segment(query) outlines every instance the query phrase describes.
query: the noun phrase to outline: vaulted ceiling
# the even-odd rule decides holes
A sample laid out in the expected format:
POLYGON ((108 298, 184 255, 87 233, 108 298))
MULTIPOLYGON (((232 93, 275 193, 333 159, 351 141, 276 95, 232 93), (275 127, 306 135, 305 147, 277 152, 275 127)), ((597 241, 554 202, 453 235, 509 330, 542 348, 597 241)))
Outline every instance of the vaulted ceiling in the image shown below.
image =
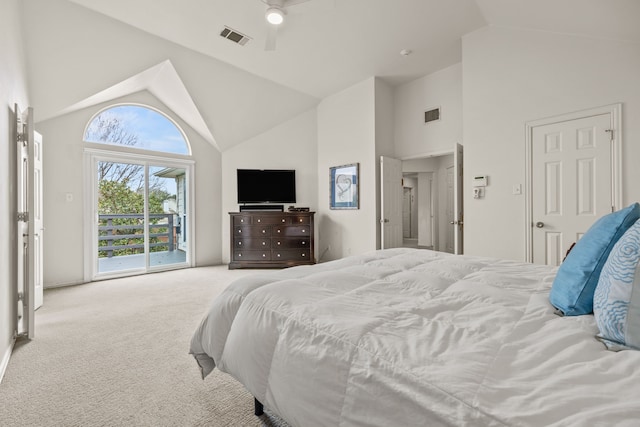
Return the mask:
POLYGON ((208 141, 224 150, 313 107, 323 98, 372 76, 377 76, 394 85, 412 80, 461 61, 461 40, 464 34, 492 25, 623 40, 640 44, 640 1, 633 0, 309 0, 288 7, 285 22, 278 30, 275 50, 265 50, 268 29, 264 17, 266 4, 261 0, 27 0, 23 3, 26 47, 33 102, 40 120, 47 120, 68 112, 140 90, 148 90, 175 112, 208 141), (251 38, 243 47, 219 35, 225 25, 251 38))

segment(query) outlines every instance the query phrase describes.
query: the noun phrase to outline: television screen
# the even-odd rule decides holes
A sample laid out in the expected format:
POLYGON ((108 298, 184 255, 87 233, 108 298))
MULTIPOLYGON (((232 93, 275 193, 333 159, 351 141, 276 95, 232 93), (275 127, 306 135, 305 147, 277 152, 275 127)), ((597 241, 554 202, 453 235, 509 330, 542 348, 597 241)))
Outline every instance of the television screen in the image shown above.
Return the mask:
POLYGON ((237 169, 237 187, 238 203, 296 203, 295 175, 295 170, 270 170, 248 169, 237 169))

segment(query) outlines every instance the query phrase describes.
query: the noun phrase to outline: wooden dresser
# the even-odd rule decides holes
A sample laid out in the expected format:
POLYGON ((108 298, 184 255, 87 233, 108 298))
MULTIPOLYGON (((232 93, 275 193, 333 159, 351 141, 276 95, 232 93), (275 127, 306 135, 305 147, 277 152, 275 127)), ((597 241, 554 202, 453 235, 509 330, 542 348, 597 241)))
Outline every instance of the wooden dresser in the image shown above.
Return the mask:
POLYGON ((315 263, 314 246, 314 212, 298 212, 247 211, 238 213, 230 212, 230 240, 231 240, 229 269, 246 268, 281 268, 315 263))

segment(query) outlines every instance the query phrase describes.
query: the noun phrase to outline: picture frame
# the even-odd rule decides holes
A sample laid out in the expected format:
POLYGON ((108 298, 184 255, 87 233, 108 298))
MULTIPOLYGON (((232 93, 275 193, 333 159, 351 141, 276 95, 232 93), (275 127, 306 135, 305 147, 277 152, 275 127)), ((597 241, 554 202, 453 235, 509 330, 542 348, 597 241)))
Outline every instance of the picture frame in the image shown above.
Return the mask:
POLYGON ((359 163, 353 163, 339 166, 330 167, 330 209, 359 209, 359 163))

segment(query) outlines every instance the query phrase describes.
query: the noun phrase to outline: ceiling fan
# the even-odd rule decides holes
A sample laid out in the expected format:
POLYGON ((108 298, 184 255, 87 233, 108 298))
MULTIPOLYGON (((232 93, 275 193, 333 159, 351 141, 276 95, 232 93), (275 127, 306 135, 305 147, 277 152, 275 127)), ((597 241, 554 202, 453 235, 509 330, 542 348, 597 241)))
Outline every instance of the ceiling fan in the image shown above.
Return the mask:
POLYGON ((275 50, 276 40, 278 27, 283 23, 287 14, 287 8, 294 5, 306 2, 311 0, 260 0, 267 6, 265 16, 267 23, 267 33, 265 50, 270 51, 275 50))

